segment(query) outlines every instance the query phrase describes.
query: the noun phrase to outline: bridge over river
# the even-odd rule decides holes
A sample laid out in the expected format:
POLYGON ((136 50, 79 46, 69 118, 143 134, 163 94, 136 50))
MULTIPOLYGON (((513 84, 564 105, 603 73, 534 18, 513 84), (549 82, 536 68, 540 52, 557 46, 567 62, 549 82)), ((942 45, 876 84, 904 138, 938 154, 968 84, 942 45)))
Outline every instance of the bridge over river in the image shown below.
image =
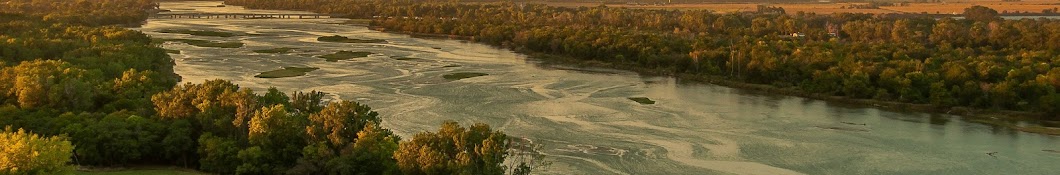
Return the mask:
POLYGON ((164 19, 311 19, 330 18, 334 15, 322 14, 303 13, 301 14, 266 14, 244 13, 159 13, 151 16, 151 18, 164 19))

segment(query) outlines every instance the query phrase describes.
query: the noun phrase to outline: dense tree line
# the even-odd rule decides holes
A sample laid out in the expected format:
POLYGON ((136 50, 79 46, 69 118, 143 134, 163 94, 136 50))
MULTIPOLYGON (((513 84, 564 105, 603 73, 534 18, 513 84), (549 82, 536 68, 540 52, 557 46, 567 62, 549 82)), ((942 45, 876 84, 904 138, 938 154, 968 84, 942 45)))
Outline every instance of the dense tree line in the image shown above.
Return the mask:
MULTIPOLYGON (((510 151, 507 136, 479 123, 465 128, 455 123, 445 123, 437 133, 423 132, 406 141, 379 125, 381 118, 367 106, 348 101, 325 101, 323 92, 295 93, 289 95, 274 89, 259 94, 223 80, 213 80, 197 84, 176 85, 180 78, 173 71, 174 61, 145 34, 115 26, 145 20, 144 10, 154 8, 154 3, 138 0, 34 0, 30 1, 0 1, 0 126, 9 127, 0 134, 0 174, 55 174, 70 173, 69 164, 93 166, 177 165, 222 174, 501 174, 510 168, 501 165, 510 151)), ((523 170, 526 165, 510 167, 523 170)))
POLYGON ((379 127, 380 119, 378 114, 365 105, 347 101, 332 101, 324 105, 321 92, 297 93, 290 96, 273 89, 262 95, 256 95, 252 91, 243 89, 227 81, 215 80, 199 84, 187 84, 152 96, 160 119, 184 130, 175 134, 169 133, 154 138, 157 143, 162 143, 160 152, 170 160, 195 160, 188 153, 198 153, 198 163, 203 171, 225 174, 450 174, 461 172, 476 174, 502 174, 505 170, 502 163, 508 151, 506 135, 492 130, 487 125, 477 124, 466 130, 455 123, 446 123, 438 133, 425 132, 415 135, 412 140, 401 142, 400 138, 387 129, 379 127))
POLYGON ((22 14, 36 16, 46 21, 84 24, 89 25, 138 24, 144 21, 148 15, 144 10, 153 9, 157 5, 151 0, 0 0, 0 13, 22 14))
POLYGON ((913 103, 934 104, 939 107, 964 106, 986 109, 1030 111, 1044 114, 1045 118, 1056 120, 1060 104, 1060 66, 1060 19, 1040 19, 1002 20, 993 9, 978 6, 966 9, 965 19, 942 18, 914 15, 828 14, 736 13, 722 14, 692 10, 688 11, 611 8, 606 6, 574 8, 553 7, 535 4, 511 3, 475 4, 467 3, 414 3, 401 1, 345 0, 300 0, 280 1, 258 0, 227 0, 226 3, 256 8, 311 10, 317 12, 373 19, 372 26, 393 31, 468 36, 475 40, 519 50, 567 56, 571 58, 606 62, 626 67, 640 67, 672 73, 722 77, 733 80, 770 85, 821 94, 913 103))

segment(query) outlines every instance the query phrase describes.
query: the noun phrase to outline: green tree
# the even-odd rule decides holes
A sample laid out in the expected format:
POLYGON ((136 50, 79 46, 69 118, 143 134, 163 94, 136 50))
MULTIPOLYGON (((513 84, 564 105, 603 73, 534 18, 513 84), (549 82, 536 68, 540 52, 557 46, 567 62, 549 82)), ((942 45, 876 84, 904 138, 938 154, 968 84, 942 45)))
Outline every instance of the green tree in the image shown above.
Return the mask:
POLYGON ((273 87, 268 89, 266 93, 261 96, 259 103, 263 106, 271 106, 279 104, 282 105, 287 106, 291 106, 291 100, 288 96, 288 95, 284 93, 279 91, 277 88, 273 87))
POLYGON ((330 174, 347 174, 370 175, 400 174, 396 161, 393 157, 394 153, 398 148, 398 142, 400 139, 389 130, 380 128, 373 123, 368 123, 361 131, 357 133, 357 138, 353 146, 351 151, 327 162, 326 166, 330 174))
POLYGON ((233 174, 242 163, 238 156, 240 148, 236 141, 228 138, 214 136, 213 134, 208 133, 200 136, 198 140, 198 153, 200 157, 199 164, 199 169, 209 172, 213 172, 223 174, 233 174))
POLYGON ((161 143, 162 148, 161 149, 162 157, 184 167, 188 167, 195 164, 188 161, 193 161, 195 154, 197 144, 196 141, 197 136, 195 134, 196 129, 188 119, 181 119, 168 122, 165 137, 162 138, 161 143))
POLYGON ((299 156, 300 152, 305 145, 304 133, 305 119, 287 112, 286 107, 281 104, 277 104, 270 107, 264 107, 256 112, 254 116, 250 119, 247 139, 253 147, 244 150, 240 152, 240 157, 249 159, 243 159, 244 163, 242 167, 247 167, 247 172, 240 173, 258 174, 263 173, 273 174, 282 172, 295 164, 299 156))
POLYGON ((844 78, 842 92, 847 96, 853 98, 866 98, 871 97, 875 95, 875 89, 871 86, 869 76, 862 73, 848 76, 849 77, 844 78))
POLYGON ((285 172, 288 174, 324 174, 329 171, 326 168, 329 161, 333 159, 337 156, 329 146, 324 142, 317 142, 304 147, 301 156, 297 161, 296 165, 285 172))
POLYGON ((255 146, 239 151, 237 156, 243 163, 237 167, 234 174, 277 174, 273 172, 275 167, 269 159, 270 157, 267 152, 263 151, 261 147, 255 146))
POLYGON ((996 20, 1000 19, 996 10, 987 7, 981 6, 976 5, 971 7, 965 8, 963 14, 965 17, 967 19, 975 21, 982 21, 987 22, 996 20))

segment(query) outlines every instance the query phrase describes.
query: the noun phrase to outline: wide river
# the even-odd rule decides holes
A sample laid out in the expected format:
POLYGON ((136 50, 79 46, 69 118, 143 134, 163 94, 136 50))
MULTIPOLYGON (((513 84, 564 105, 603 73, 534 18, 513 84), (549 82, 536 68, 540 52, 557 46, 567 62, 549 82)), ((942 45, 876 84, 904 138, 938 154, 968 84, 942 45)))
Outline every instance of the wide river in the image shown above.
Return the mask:
MULTIPOLYGON (((559 65, 549 65, 508 50, 460 40, 420 38, 370 30, 366 27, 341 24, 345 19, 151 19, 138 29, 157 38, 175 38, 242 42, 247 46, 232 49, 199 47, 173 42, 165 43, 164 48, 182 51, 171 55, 176 61, 176 71, 185 82, 198 83, 212 79, 225 79, 260 92, 272 86, 286 92, 318 90, 326 92, 334 99, 353 100, 369 105, 381 114, 384 126, 405 138, 422 131, 434 131, 444 121, 451 120, 466 124, 477 122, 486 123, 512 136, 525 138, 539 144, 552 165, 536 173, 545 174, 960 174, 1060 174, 1060 154, 1049 150, 1060 150, 1060 137, 1026 133, 964 121, 961 116, 886 111, 864 106, 852 106, 796 97, 768 95, 708 84, 683 83, 671 77, 642 76, 629 71, 573 68, 559 65), (254 78, 258 73, 289 66, 321 68, 304 76, 272 79, 254 78), (193 36, 157 32, 166 28, 233 32, 242 35, 234 37, 193 36), (377 53, 367 57, 335 62, 313 57, 345 50, 377 53), (329 43, 316 41, 317 37, 339 35, 362 39, 384 39, 386 44, 329 43), (457 72, 480 72, 490 75, 453 81, 444 79, 443 75, 457 72), (281 47, 297 48, 294 52, 285 54, 260 54, 252 50, 281 47), (652 105, 641 105, 628 97, 647 97, 658 102, 652 105)), ((178 12, 279 13, 307 13, 289 11, 247 10, 237 6, 217 7, 221 2, 164 2, 160 7, 178 12)))

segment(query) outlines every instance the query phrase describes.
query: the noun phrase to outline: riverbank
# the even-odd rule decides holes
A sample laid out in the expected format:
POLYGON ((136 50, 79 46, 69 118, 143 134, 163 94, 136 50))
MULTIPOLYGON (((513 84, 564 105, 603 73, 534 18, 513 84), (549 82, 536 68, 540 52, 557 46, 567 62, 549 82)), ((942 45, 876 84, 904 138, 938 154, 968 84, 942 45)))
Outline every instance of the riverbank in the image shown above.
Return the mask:
MULTIPOLYGON (((795 88, 782 88, 764 84, 747 83, 718 76, 683 73, 675 73, 670 70, 645 68, 638 65, 605 62, 579 59, 571 57, 519 49, 513 49, 503 46, 498 46, 528 55, 532 58, 542 60, 547 64, 573 66, 587 68, 606 68, 632 71, 643 75, 662 76, 671 76, 686 81, 711 84, 751 91, 764 94, 793 96, 860 106, 877 108, 891 111, 918 112, 955 115, 967 117, 968 121, 1002 127, 1025 132, 1060 136, 1060 128, 1045 126, 1041 123, 1060 123, 1060 121, 1050 121, 1040 119, 1046 114, 1033 112, 989 109, 981 109, 957 106, 953 107, 946 107, 929 104, 921 104, 869 99, 860 99, 814 93, 805 92, 795 88)), ((406 34, 414 37, 455 39, 464 40, 474 40, 474 36, 464 36, 396 31, 377 26, 368 26, 369 29, 390 33, 406 34)))
POLYGON ((1040 119, 1045 114, 1021 111, 979 109, 967 107, 943 107, 931 104, 921 104, 887 101, 872 99, 859 99, 815 93, 809 93, 792 88, 781 88, 769 85, 749 83, 731 80, 719 76, 701 75, 682 73, 675 73, 658 69, 650 69, 627 64, 620 64, 595 61, 588 61, 575 58, 544 53, 521 50, 516 51, 528 55, 534 58, 550 62, 546 64, 574 65, 579 67, 598 68, 608 68, 633 71, 644 75, 661 76, 671 76, 686 81, 705 83, 746 90, 764 94, 793 96, 868 107, 873 107, 886 110, 908 112, 918 112, 955 115, 966 117, 973 122, 1004 127, 1026 132, 1060 136, 1060 128, 1049 127, 1041 125, 1040 123, 1055 123, 1060 121, 1049 121, 1040 119), (1028 126, 1017 124, 1021 122, 1038 123, 1028 126))

